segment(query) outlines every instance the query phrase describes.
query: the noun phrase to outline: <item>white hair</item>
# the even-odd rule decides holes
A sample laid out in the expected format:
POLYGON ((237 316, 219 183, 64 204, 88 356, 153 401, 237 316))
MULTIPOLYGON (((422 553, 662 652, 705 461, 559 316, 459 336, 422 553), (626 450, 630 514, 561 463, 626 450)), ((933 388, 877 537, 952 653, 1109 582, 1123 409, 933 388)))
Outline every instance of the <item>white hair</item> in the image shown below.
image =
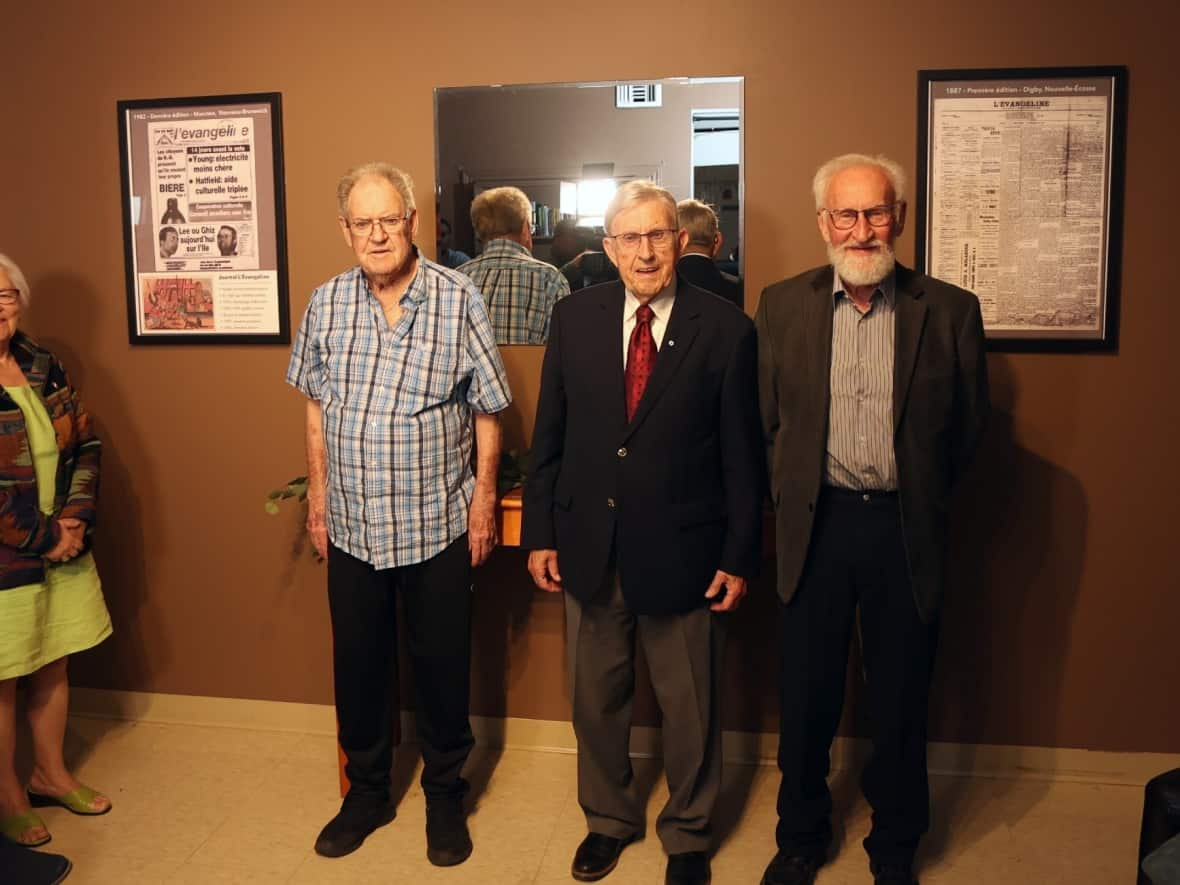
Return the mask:
POLYGON ((341 217, 347 218, 349 198, 353 188, 359 180, 368 176, 382 177, 393 186, 401 198, 407 214, 416 211, 412 179, 408 174, 386 162, 370 162, 353 168, 340 179, 337 186, 338 209, 341 217))
POLYGON ((833 158, 825 163, 816 171, 813 181, 813 189, 817 211, 824 208, 831 208, 824 205, 829 185, 835 175, 850 168, 867 167, 879 169, 886 177, 893 191, 895 201, 900 202, 905 200, 906 176, 900 164, 883 155, 872 156, 858 153, 849 153, 833 158))
POLYGON ((19 291, 19 302, 22 310, 27 310, 30 304, 31 292, 25 276, 15 261, 5 254, 0 253, 0 267, 9 278, 13 285, 19 291))

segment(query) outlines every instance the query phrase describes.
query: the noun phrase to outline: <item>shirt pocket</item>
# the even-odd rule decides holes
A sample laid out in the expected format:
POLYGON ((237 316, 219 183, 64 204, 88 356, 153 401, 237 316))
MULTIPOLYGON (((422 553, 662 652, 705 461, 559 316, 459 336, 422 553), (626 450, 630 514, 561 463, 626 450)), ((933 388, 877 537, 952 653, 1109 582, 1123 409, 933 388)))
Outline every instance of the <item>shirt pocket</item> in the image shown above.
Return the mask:
POLYGON ((399 393, 396 399, 399 411, 417 414, 448 402, 458 395, 462 380, 459 369, 460 350, 457 346, 446 344, 416 344, 410 346, 401 362, 400 375, 396 382, 399 393))

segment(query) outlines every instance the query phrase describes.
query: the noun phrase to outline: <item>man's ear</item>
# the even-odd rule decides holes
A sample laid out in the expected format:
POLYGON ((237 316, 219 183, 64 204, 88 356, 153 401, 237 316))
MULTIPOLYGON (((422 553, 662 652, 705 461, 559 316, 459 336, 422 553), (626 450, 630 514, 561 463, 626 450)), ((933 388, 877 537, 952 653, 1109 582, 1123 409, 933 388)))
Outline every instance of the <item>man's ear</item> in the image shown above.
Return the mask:
POLYGON ((347 219, 342 216, 338 216, 338 222, 346 243, 351 249, 352 245, 352 239, 347 219))
POLYGON ((897 219, 894 230, 894 237, 897 237, 901 235, 905 227, 907 204, 902 200, 899 205, 897 219))
POLYGON ((715 259, 721 250, 723 242, 723 236, 719 230, 714 237, 713 245, 711 253, 711 257, 715 259))

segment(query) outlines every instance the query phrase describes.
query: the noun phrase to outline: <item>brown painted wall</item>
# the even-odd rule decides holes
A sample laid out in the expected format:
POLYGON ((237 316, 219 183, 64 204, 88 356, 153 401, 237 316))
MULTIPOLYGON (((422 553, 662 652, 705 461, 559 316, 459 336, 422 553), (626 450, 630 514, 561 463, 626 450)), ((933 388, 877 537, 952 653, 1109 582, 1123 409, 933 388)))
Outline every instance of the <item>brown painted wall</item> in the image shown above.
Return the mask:
MULTIPOLYGON (((297 323, 312 287, 349 263, 333 221, 333 182, 352 163, 384 156, 410 169, 428 198, 434 162, 432 88, 442 85, 684 75, 745 74, 747 292, 822 260, 807 188, 812 169, 829 155, 851 149, 881 150, 913 165, 917 68, 1127 63, 1131 76, 1121 350, 1118 355, 998 356, 991 363, 998 412, 983 456, 960 504, 955 588, 946 612, 933 727, 934 738, 1129 750, 1177 751, 1180 597, 1173 528, 1180 520, 1171 435, 1180 423, 1180 399, 1169 391, 1174 287, 1157 268, 1175 252, 1171 215, 1180 200, 1170 162, 1179 112, 1171 47, 1158 37, 1175 18, 1174 4, 998 0, 982 7, 924 0, 863 10, 809 2, 744 2, 671 6, 607 2, 574 19, 563 5, 433 5, 253 3, 201 14, 147 4, 74 2, 14 5, 4 15, 1 247, 24 265, 36 292, 28 327, 63 355, 86 395, 107 445, 98 554, 117 628, 114 639, 75 661, 74 680, 81 685, 323 703, 332 699, 323 569, 293 550, 300 518, 294 511, 267 518, 261 507, 265 491, 302 470, 301 399, 281 383, 288 353, 279 347, 132 348, 126 342, 115 110, 116 99, 281 90, 284 98, 292 317, 297 323)), ((560 605, 527 589, 518 551, 502 551, 481 577, 476 712, 550 718, 568 715, 562 685, 560 605)), ((729 725, 755 729, 773 724, 772 594, 765 582, 737 618, 727 696, 729 725)), ((531 418, 538 351, 509 353, 520 408, 508 421, 513 439, 523 439, 531 418)), ((431 200, 425 198, 423 230, 433 230, 431 200)))

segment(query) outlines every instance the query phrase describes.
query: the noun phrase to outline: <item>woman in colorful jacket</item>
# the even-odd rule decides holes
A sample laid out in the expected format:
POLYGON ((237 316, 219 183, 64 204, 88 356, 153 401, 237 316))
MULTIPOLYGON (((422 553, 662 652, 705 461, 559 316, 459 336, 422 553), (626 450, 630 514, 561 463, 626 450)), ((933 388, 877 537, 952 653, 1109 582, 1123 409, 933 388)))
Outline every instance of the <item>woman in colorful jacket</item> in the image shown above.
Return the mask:
POLYGON ((20 316, 28 309, 30 292, 24 275, 10 258, 0 254, 0 835, 31 847, 49 842, 50 834, 32 806, 60 805, 77 814, 101 814, 110 810, 111 799, 78 782, 63 761, 63 744, 68 704, 67 655, 95 646, 112 632, 90 546, 95 516, 100 447, 82 403, 56 358, 17 329, 20 316), (26 713, 33 738, 34 766, 27 789, 15 772, 16 686, 23 678, 26 713))

